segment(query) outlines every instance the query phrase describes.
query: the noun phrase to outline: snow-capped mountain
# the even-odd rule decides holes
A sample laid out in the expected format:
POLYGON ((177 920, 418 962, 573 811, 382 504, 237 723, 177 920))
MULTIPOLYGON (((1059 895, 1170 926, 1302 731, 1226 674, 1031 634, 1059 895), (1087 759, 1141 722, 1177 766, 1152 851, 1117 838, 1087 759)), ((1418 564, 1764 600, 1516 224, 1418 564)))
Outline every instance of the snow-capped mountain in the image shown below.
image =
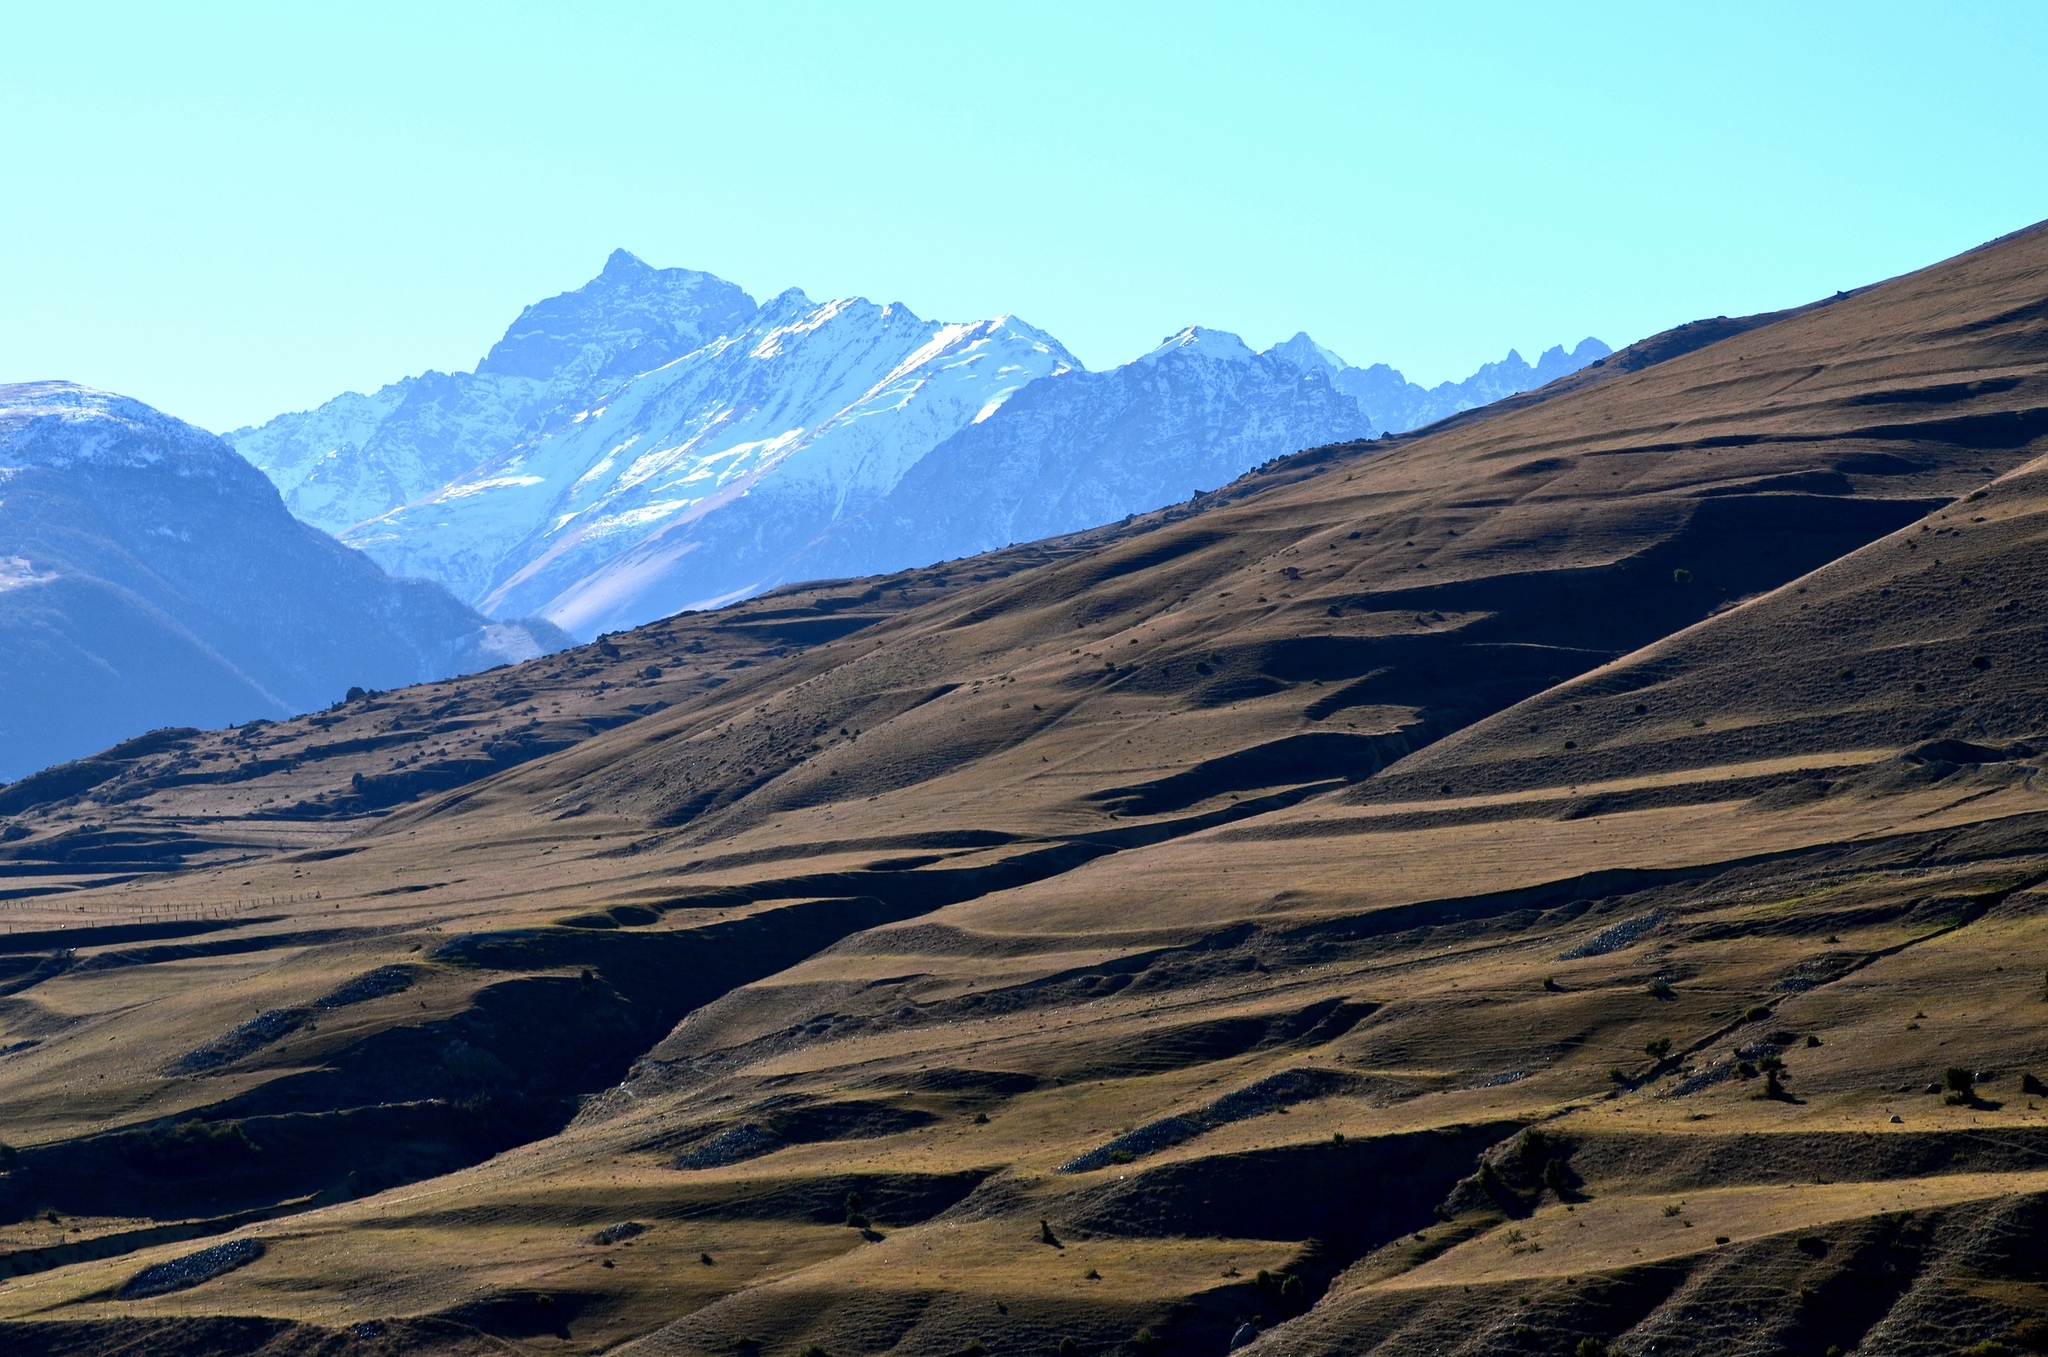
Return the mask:
POLYGON ((236 430, 225 437, 275 481, 294 514, 335 533, 434 491, 578 408, 588 395, 675 360, 747 325, 758 309, 743 290, 705 273, 681 269, 654 270, 621 249, 586 287, 528 306, 472 373, 429 372, 393 383, 368 396, 347 392, 312 411, 282 415, 260 427, 236 430))
POLYGON ((1016 394, 994 417, 961 430, 926 454, 879 502, 837 524, 793 562, 792 578, 880 573, 1091 527, 1182 500, 1225 483, 1275 455, 1377 433, 1357 402, 1334 387, 1328 363, 1303 364, 1278 348, 1256 355, 1234 334, 1191 327, 1130 364, 1100 372, 1071 371, 1032 384, 1016 394))
POLYGON ((395 574, 435 578, 490 616, 541 615, 581 636, 732 600, 849 560, 915 563, 965 554, 993 541, 1067 530, 1167 504, 1302 446, 1422 423, 1560 375, 1607 351, 1595 341, 1549 352, 1533 370, 1514 353, 1465 382, 1425 391, 1383 365, 1355 369, 1302 335, 1259 355, 1228 333, 1191 328, 1125 367, 1090 375, 1054 338, 1011 316, 953 325, 855 297, 817 303, 794 289, 761 304, 709 273, 651 267, 619 250, 590 284, 528 308, 472 373, 428 373, 227 436, 277 483, 294 512, 367 552, 395 574))
POLYGON ((793 549, 891 488, 917 457, 958 429, 989 415, 1026 382, 1072 366, 1073 359, 1050 337, 1009 317, 963 325, 924 321, 905 308, 852 299, 819 304, 791 291, 766 303, 749 327, 609 391, 538 436, 521 441, 428 495, 350 529, 344 536, 399 572, 443 579, 491 614, 538 612, 581 634, 633 624, 687 608, 711 606, 778 583, 793 549))
POLYGON ((547 623, 491 623, 428 580, 393 580, 368 558, 291 517, 274 486, 219 438, 132 400, 65 382, 0 386, 0 782, 165 725, 221 725, 315 709, 342 697, 350 686, 389 687, 530 657, 569 641, 547 623))

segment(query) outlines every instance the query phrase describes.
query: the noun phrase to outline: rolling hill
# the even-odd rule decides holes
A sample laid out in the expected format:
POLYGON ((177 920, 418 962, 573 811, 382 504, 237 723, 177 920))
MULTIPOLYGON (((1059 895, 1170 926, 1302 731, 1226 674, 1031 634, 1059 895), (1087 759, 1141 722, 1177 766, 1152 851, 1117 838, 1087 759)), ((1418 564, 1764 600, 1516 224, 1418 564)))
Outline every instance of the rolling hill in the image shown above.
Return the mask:
POLYGON ((2048 510, 2048 227, 1903 277, 1781 314, 1697 322, 1429 431, 1310 450, 1155 514, 933 568, 817 583, 654 624, 485 676, 366 696, 315 716, 107 751, 69 788, 6 788, 5 1024, 0 1331, 20 1351, 863 1353, 1958 1352, 2033 1349, 2047 1330, 2042 888, 2048 881, 2038 539, 2048 510))

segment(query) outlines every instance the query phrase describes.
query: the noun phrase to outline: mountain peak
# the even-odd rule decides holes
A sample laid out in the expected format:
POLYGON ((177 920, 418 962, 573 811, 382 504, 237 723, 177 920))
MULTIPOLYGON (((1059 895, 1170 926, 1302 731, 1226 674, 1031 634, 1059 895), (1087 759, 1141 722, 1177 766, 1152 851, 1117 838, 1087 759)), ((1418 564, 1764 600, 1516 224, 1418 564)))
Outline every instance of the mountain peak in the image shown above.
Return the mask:
POLYGON ((12 461, 59 467, 88 463, 144 466, 173 456, 186 466, 208 465, 218 470, 223 463, 241 461, 218 437, 132 398, 67 381, 40 381, 0 385, 0 452, 12 461))
POLYGON ((1289 339, 1272 347, 1265 353, 1292 363, 1305 371, 1318 366, 1332 372, 1341 372, 1349 366, 1342 358, 1315 342, 1304 330, 1289 339))
POLYGON ((753 299, 737 286, 708 273, 681 268, 655 269, 622 248, 611 253, 601 273, 583 286, 527 307, 477 367, 478 373, 578 384, 592 379, 633 376, 665 364, 749 323, 758 311, 753 299))
POLYGON ((635 255, 623 248, 617 248, 609 255, 599 277, 615 280, 624 276, 641 275, 653 272, 650 266, 635 255))
POLYGON ((1196 326, 1190 326, 1162 340, 1159 345, 1135 361, 1154 361, 1173 354, 1192 354, 1223 361, 1248 362, 1255 356, 1241 338, 1233 333, 1196 326))

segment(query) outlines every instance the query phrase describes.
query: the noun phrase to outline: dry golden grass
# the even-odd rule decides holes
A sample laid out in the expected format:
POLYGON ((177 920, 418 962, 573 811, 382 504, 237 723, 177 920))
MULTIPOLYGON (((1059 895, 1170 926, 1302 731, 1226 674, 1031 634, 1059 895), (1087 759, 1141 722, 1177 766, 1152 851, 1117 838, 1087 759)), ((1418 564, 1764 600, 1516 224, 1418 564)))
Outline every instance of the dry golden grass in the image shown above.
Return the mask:
POLYGON ((106 785, 147 794, 33 808, 23 842, 54 866, 84 825, 199 838, 181 871, 38 874, 61 891, 0 902, 5 927, 76 954, 0 1002, 0 1138, 24 1153, 23 1190, 95 1200, 80 1144, 156 1198, 5 1226, 10 1254, 289 1203, 290 1213, 232 1228, 268 1243, 264 1258, 194 1289, 129 1303, 108 1296, 141 1266, 200 1248, 190 1239, 74 1261, 0 1284, 0 1319, 57 1321, 250 1313, 339 1330, 367 1320, 449 1316, 535 1350, 726 1351, 744 1335, 788 1352, 1045 1348, 1066 1332, 1103 1351, 1147 1322, 1192 1352, 1283 1306, 1250 1279, 1291 1268, 1332 1299, 1293 1327, 1360 1350, 1386 1339, 1389 1307, 1648 1264, 1908 1210, 1958 1222, 2038 1192, 2048 1119, 2018 1085, 2039 1066, 2048 788, 2017 740, 2048 731, 2048 692, 2034 660, 2048 474, 2036 461, 2043 233, 2037 232, 1634 372, 1629 361, 1431 434, 1317 454, 1136 525, 875 582, 825 582, 500 672, 252 732, 209 734, 106 785), (260 1141, 428 1103, 485 1131, 519 1098, 560 1110, 554 1134, 405 1166, 427 1131, 337 1133, 293 1172, 262 1203, 147 1179, 133 1139, 190 1114, 244 1119, 260 1141), (267 820, 255 812, 323 803, 522 728, 565 747, 399 806, 267 820), (1524 1219, 1472 1177, 1480 1146, 1535 1125, 1585 1167, 1569 1210, 1496 1150, 1524 1219), (981 1185, 877 1223, 879 1243, 829 1218, 849 1186, 877 1194, 970 1172, 981 1185), (297 1024, 202 1073, 178 1062, 251 1018, 285 1012, 297 1024), (875 620, 834 641, 791 646, 776 632, 842 601, 875 620), (689 1170, 676 1158, 743 1126, 780 1128, 749 1157, 689 1170), (1066 1161, 1175 1116, 1185 1132, 1081 1174, 1066 1161), (409 988, 328 1009, 315 1004, 379 967, 404 967, 409 988), (1952 1065, 1993 1073, 1973 1106, 1917 1091, 1952 1065), (177 784, 171 774, 263 755, 280 766, 236 783, 177 784), (1219 1098, 1312 1075, 1318 1090, 1222 1116, 1219 1098), (489 1316, 544 1295, 572 1338, 489 1316), (1936 735, 1978 742, 1962 762, 1900 755, 1936 735), (1780 1057, 1788 1098, 1728 1069, 1780 1057), (650 1227, 628 1245, 592 1244, 595 1229, 628 1218, 650 1227), (1886 1147, 1940 1144, 1937 1168, 1886 1147))

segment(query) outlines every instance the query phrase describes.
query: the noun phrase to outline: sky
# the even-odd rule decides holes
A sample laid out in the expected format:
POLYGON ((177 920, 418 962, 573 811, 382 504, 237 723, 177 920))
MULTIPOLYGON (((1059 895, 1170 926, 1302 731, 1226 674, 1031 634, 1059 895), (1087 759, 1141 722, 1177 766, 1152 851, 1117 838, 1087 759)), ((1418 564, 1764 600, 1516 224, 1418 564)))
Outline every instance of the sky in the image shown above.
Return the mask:
POLYGON ((1146 4, 922 5, 640 4, 54 5, 0 0, 0 382, 59 377, 117 390, 219 431, 423 370, 470 368, 525 304, 585 282, 620 245, 655 265, 708 269, 764 297, 795 285, 815 298, 857 294, 954 321, 1011 312, 1053 333, 1092 368, 1126 361, 1189 323, 1231 330, 1261 348, 1303 329, 1352 362, 1388 361, 1425 383, 1464 376, 1482 362, 1594 334, 1616 346, 1692 318, 1782 307, 1907 271, 2048 216, 2048 4, 1146 4))

